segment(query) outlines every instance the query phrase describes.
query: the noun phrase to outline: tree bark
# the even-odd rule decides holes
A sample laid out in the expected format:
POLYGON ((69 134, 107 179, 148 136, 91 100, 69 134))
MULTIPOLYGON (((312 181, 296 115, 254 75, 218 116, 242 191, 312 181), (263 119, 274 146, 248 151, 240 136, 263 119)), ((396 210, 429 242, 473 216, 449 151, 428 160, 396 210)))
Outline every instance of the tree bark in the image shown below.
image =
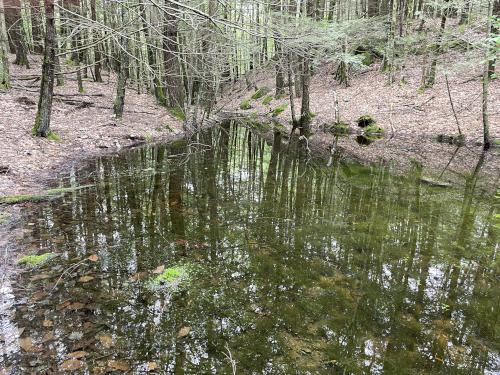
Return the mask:
MULTIPOLYGON (((101 61, 100 44, 96 44, 94 48, 94 74, 95 82, 103 82, 101 74, 101 65, 102 67, 101 61)), ((96 21, 97 20, 96 11, 96 0, 91 0, 90 2, 91 16, 92 21, 96 21)), ((100 35, 95 35, 96 39, 100 38, 100 35)))
POLYGON ((5 89, 10 87, 10 76, 9 72, 8 51, 8 41, 5 21, 4 6, 3 0, 0 0, 0 89, 5 89))
POLYGON ((309 127, 311 118, 310 105, 310 74, 311 76, 309 60, 306 57, 303 62, 302 75, 302 101, 301 106, 300 129, 300 134, 308 136, 309 132, 309 127))
POLYGON ((44 47, 44 55, 42 67, 42 73, 40 89, 40 93, 37 113, 33 130, 34 135, 44 137, 50 136, 50 125, 51 113, 53 94, 55 66, 56 42, 56 35, 54 19, 54 6, 51 0, 47 0, 45 5, 46 29, 44 47))

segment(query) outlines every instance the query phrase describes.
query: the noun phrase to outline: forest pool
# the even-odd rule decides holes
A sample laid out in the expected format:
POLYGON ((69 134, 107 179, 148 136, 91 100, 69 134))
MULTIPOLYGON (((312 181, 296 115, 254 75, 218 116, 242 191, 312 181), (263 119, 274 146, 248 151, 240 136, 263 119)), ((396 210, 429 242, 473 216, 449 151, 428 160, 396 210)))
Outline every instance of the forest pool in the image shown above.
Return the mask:
POLYGON ((0 374, 88 373, 101 375, 109 371, 135 373, 198 374, 500 374, 499 278, 499 193, 476 189, 482 161, 468 174, 463 188, 426 183, 418 164, 404 174, 394 174, 389 167, 365 167, 336 155, 329 163, 301 153, 296 146, 262 138, 244 128, 226 124, 197 135, 195 139, 130 150, 119 155, 97 159, 72 172, 62 183, 66 186, 87 186, 23 210, 18 247, 26 254, 49 254, 40 266, 23 266, 22 274, 3 279, 0 342, 0 374))

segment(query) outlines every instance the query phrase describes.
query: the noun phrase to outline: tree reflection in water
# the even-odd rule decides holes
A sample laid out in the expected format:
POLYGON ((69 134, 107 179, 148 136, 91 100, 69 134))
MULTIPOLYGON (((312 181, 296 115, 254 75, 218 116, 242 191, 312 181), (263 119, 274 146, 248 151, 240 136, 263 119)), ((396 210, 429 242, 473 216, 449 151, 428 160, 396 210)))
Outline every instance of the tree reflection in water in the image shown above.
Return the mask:
POLYGON ((279 132, 270 143, 243 128, 227 124, 188 141, 130 151, 118 157, 100 159, 74 176, 78 184, 95 183, 93 188, 73 192, 26 213, 26 221, 36 225, 24 244, 29 250, 58 252, 62 254, 53 265, 21 275, 13 292, 19 304, 9 322, 24 330, 23 337, 31 337, 36 350, 27 352, 15 346, 3 351, 2 365, 18 372, 57 370, 69 352, 84 351, 82 369, 106 369, 110 360, 123 361, 136 374, 146 371, 148 362, 154 362, 159 373, 231 373, 231 365, 225 355, 228 349, 236 361, 238 373, 273 374, 308 373, 369 374, 492 374, 499 370, 497 252, 499 236, 494 224, 495 198, 474 194, 484 155, 468 178, 464 190, 422 185, 422 169, 416 165, 406 176, 392 174, 387 168, 366 167, 336 160, 329 168, 321 161, 306 158, 295 147, 282 147, 279 132), (193 274, 189 283, 175 291, 150 291, 142 280, 160 265, 168 267, 181 264, 190 266, 193 274), (93 253, 99 256, 99 262, 84 262, 75 272, 66 274, 53 293, 49 293, 65 269, 93 253), (178 335, 181 327, 190 327, 189 335, 178 335), (95 278, 86 283, 78 280, 84 274, 95 278), (102 337, 110 336, 113 344, 104 346, 102 337))

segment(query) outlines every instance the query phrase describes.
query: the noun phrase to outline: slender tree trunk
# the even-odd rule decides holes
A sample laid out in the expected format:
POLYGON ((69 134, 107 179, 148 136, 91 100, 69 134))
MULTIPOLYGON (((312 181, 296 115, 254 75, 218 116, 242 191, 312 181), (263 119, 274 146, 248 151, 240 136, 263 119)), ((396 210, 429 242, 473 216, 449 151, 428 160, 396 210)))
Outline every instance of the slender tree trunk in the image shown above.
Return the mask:
MULTIPOLYGON (((486 56, 486 60, 484 69, 483 73, 482 92, 482 105, 483 139, 483 147, 485 150, 490 148, 491 144, 489 133, 489 123, 488 104, 489 92, 490 70, 489 60, 491 56, 492 51, 490 51, 489 45, 487 45, 485 54, 486 56)), ((491 0, 488 0, 488 10, 487 33, 487 37, 489 38, 491 34, 491 23, 492 7, 491 0)))
POLYGON ((10 87, 10 78, 8 56, 8 42, 6 26, 5 22, 4 5, 3 0, 0 0, 0 89, 5 89, 10 87))
POLYGON ((305 58, 303 63, 302 74, 302 101, 301 108, 300 127, 300 131, 301 135, 309 135, 309 127, 311 118, 310 105, 310 78, 311 74, 310 70, 310 66, 308 58, 305 58))
POLYGON ((276 39, 275 41, 275 59, 274 57, 275 63, 276 77, 275 81, 276 87, 275 95, 280 96, 284 94, 285 92, 285 86, 283 70, 282 63, 283 65, 283 60, 282 56, 281 47, 278 41, 276 39))
MULTIPOLYGON (((446 7, 443 12, 441 19, 440 29, 438 38, 432 52, 433 58, 431 64, 426 81, 425 87, 429 88, 433 86, 436 80, 437 62, 438 56, 442 50, 442 40, 444 33, 447 19, 448 7, 446 7)), ((447 4, 449 0, 445 0, 445 4, 447 4)))
MULTIPOLYGON (((95 81, 98 82, 103 82, 101 74, 101 68, 102 66, 101 61, 100 44, 96 44, 94 48, 94 73, 95 81)), ((97 20, 96 11, 96 0, 90 0, 91 16, 92 21, 96 21, 97 20)), ((94 33, 94 39, 99 39, 100 35, 98 33, 94 33)))
MULTIPOLYGON (((116 90, 116 95, 114 103, 114 113, 117 118, 121 118, 123 114, 124 105, 126 89, 126 85, 128 77, 128 41, 123 35, 120 39, 120 44, 119 48, 120 54, 118 76, 116 90)), ((122 6, 121 13, 121 25, 125 25, 127 17, 126 14, 126 8, 122 6)), ((126 33, 125 29, 122 33, 126 33)))
MULTIPOLYGON (((498 22, 500 22, 500 0, 493 0, 494 2, 492 14, 498 21, 491 24, 490 29, 490 38, 498 38, 499 34, 498 22)), ((495 46, 491 46, 491 55, 489 59, 488 74, 490 81, 495 73, 495 68, 497 60, 497 54, 498 50, 494 50, 495 46)))
POLYGON ((54 6, 51 0, 46 0, 45 9, 46 25, 46 29, 44 47, 44 55, 42 67, 42 73, 38 106, 33 132, 36 136, 47 137, 50 133, 50 124, 52 103, 54 82, 56 45, 56 35, 54 19, 54 6))

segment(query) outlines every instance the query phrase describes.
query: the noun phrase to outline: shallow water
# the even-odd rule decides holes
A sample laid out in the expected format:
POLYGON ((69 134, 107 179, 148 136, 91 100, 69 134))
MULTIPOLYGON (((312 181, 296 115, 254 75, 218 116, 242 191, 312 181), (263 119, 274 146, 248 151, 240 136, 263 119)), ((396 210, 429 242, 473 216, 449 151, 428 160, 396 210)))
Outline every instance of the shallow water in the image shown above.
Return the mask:
POLYGON ((46 264, 3 283, 2 332, 0 367, 13 374, 67 372, 97 373, 116 372, 195 374, 496 374, 500 372, 499 342, 498 221, 495 211, 500 199, 476 188, 482 159, 466 179, 465 188, 440 187, 423 182, 417 165, 405 176, 392 174, 389 168, 364 167, 335 157, 331 164, 305 157, 294 148, 267 141, 241 128, 227 126, 202 134, 187 147, 185 142, 130 151, 116 157, 99 159, 69 176, 64 185, 94 184, 25 211, 22 247, 28 253, 54 252, 58 255, 46 264), (163 267, 186 270, 187 278, 152 286, 152 280, 163 271, 163 267))

